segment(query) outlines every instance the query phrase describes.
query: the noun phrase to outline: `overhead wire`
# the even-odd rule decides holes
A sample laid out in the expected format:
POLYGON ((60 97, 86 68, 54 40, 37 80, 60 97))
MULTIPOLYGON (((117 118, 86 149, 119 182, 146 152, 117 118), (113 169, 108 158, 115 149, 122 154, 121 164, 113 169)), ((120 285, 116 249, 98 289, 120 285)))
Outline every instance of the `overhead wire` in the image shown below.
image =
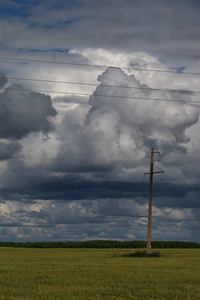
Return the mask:
MULTIPOLYGON (((143 97, 126 96, 112 95, 107 95, 93 94, 94 96, 101 97, 121 98, 124 99, 133 99, 148 100, 177 102, 190 103, 199 104, 200 102, 196 101, 177 99, 170 99, 143 97)), ((104 67, 110 67, 103 65, 82 64, 67 62, 60 62, 54 61, 40 60, 24 58, 2 57, 0 59, 19 61, 23 61, 43 63, 64 64, 75 65, 79 66, 104 67)), ((158 91, 175 92, 191 94, 199 94, 200 92, 196 91, 181 90, 175 89, 176 90, 168 89, 161 89, 145 87, 137 87, 127 86, 113 85, 101 84, 101 86, 108 87, 121 88, 130 89, 145 90, 158 91)), ((15 80, 37 81, 38 82, 61 83, 67 84, 80 85, 97 86, 97 84, 91 83, 74 82, 66 81, 49 80, 43 79, 20 78, 14 77, 7 77, 7 78, 15 80)), ((55 94, 73 95, 82 96, 91 96, 91 93, 81 93, 54 91, 49 91, 34 89, 23 89, 23 91, 31 92, 35 92, 55 94)), ((200 73, 182 72, 181 73, 176 71, 168 70, 146 69, 137 68, 138 70, 142 70, 160 72, 166 72, 182 74, 200 74, 200 73)), ((15 88, 9 87, 10 90, 22 90, 15 88)), ((132 66, 133 69, 137 69, 136 68, 132 66)), ((124 68, 129 70, 130 68, 124 68)), ((5 87, 1 89, 6 89, 5 87)), ((120 67, 123 68, 125 67, 120 67)))
MULTIPOLYGON (((109 179, 105 177, 106 178, 102 177, 104 178, 101 178, 101 180, 97 180, 96 183, 103 182, 105 182, 110 183, 108 182, 115 183, 125 183, 129 184, 136 183, 140 184, 144 184, 148 183, 141 180, 136 180, 132 181, 128 180, 110 179, 109 179)), ((55 178, 57 177, 51 177, 52 179, 56 178, 56 180, 52 182, 55 184, 56 183, 65 182, 64 179, 66 179, 64 175, 63 177, 57 178, 59 177, 55 178)), ((12 180, 2 179, 1 181, 2 183, 9 182, 25 182, 25 180, 24 179, 16 180, 12 180)), ((10 201, 12 201, 11 199, 10 201)))
POLYGON ((0 60, 9 60, 16 61, 31 62, 42 63, 53 64, 68 65, 77 66, 88 67, 107 68, 111 67, 120 68, 128 70, 133 69, 133 70, 144 71, 155 72, 168 73, 172 73, 182 75, 200 75, 200 72, 189 72, 185 71, 183 72, 172 70, 151 69, 136 67, 133 65, 128 66, 130 67, 120 66, 101 65, 89 64, 77 63, 67 62, 53 61, 45 60, 41 60, 25 58, 4 57, 3 57, 0 57, 0 60))
MULTIPOLYGON (((127 96, 113 95, 95 94, 96 93, 90 94, 92 93, 80 93, 68 92, 52 91, 48 91, 32 89, 21 89, 9 87, 9 90, 32 92, 42 93, 55 94, 73 95, 80 96, 88 96, 103 97, 111 98, 128 99, 142 100, 157 101, 176 102, 185 103, 200 104, 200 101, 187 100, 175 99, 154 98, 146 97, 127 96)), ((2 88, 0 89, 7 90, 7 88, 6 88, 2 88)))
MULTIPOLYGON (((144 86, 140 87, 129 86, 115 85, 104 84, 100 84, 101 87, 109 87, 114 88, 131 89, 142 90, 157 91, 176 92, 182 93, 193 94, 200 94, 200 91, 187 90, 175 89, 170 89, 152 88, 144 86)), ((25 81, 42 82, 49 83, 68 84, 77 85, 94 86, 98 87, 98 83, 88 83, 78 82, 66 81, 52 80, 42 79, 28 78, 16 77, 6 76, 7 79, 25 81)), ((0 76, 0 78, 5 78, 2 76, 0 76)))
POLYGON ((20 157, 14 157, 9 159, 16 160, 20 159, 23 160, 33 160, 54 161, 75 161, 79 162, 80 161, 93 162, 97 162, 116 163, 126 162, 139 163, 144 162, 142 163, 149 161, 146 157, 146 159, 137 160, 131 159, 101 159, 83 158, 52 158, 34 157, 24 157, 18 156, 20 157))

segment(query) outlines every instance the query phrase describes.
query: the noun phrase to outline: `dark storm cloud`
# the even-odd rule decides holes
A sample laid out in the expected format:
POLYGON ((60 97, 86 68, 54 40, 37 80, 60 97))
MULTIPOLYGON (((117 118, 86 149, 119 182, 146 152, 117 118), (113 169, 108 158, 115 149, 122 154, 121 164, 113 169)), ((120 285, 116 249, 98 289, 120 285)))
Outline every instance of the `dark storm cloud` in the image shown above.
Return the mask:
POLYGON ((0 71, 0 89, 4 87, 7 82, 7 79, 4 73, 0 71))
POLYGON ((15 142, 9 143, 0 142, 0 160, 6 160, 12 158, 16 152, 17 152, 21 149, 21 145, 18 143, 13 143, 15 142))
MULTIPOLYGON (((15 199, 15 195, 18 201, 20 197, 17 195, 21 195, 21 198, 26 198, 25 195, 29 195, 29 200, 34 199, 52 200, 52 199, 64 201, 75 200, 93 199, 102 198, 129 198, 133 196, 142 196, 148 193, 146 187, 141 183, 123 182, 111 180, 92 181, 80 178, 81 176, 71 174, 71 175, 63 177, 62 179, 57 179, 54 177, 48 178, 48 181, 44 176, 39 176, 39 172, 34 173, 34 169, 32 169, 32 174, 28 175, 28 170, 24 169, 22 173, 21 169, 21 178, 19 172, 18 177, 19 181, 17 185, 12 183, 13 178, 11 178, 11 182, 8 188, 2 188, 2 194, 5 199, 9 199, 13 193, 15 199), (22 175, 25 173, 25 176, 22 175)), ((5 177, 1 178, 4 182, 5 177)), ((8 176, 6 180, 9 180, 8 176)))
MULTIPOLYGON (((67 175, 59 179, 54 176, 48 176, 48 181, 46 177, 48 173, 41 169, 41 171, 37 168, 27 169, 21 165, 16 164, 15 170, 13 167, 7 175, 2 177, 2 182, 7 179, 7 187, 1 189, 2 199, 7 200, 31 202, 37 199, 46 200, 54 200, 59 202, 82 201, 86 200, 91 201, 95 199, 107 199, 108 206, 112 199, 134 199, 134 201, 141 205, 146 205, 148 201, 149 186, 148 182, 139 182, 101 179, 96 180, 84 179, 80 173, 67 175), (16 172, 18 174, 12 174, 16 172)), ((200 208, 199 200, 200 190, 199 186, 194 184, 186 185, 155 181, 153 191, 153 204, 158 208, 163 208, 167 207, 176 208, 200 208)))
MULTIPOLYGON (((47 183, 39 184, 32 189, 32 193, 33 193, 32 197, 34 198, 66 200, 81 200, 86 199, 109 198, 129 198, 133 196, 139 196, 145 194, 144 186, 142 184, 138 183, 123 182, 113 181, 112 180, 108 181, 104 180, 100 182, 95 182, 84 180, 82 180, 78 177, 72 179, 68 178, 69 179, 63 179, 63 182, 61 181, 56 182, 56 180, 50 181, 47 183)), ((31 192, 29 189, 29 193, 31 192)))
POLYGON ((53 117, 57 114, 55 109, 53 108, 50 96, 38 93, 33 92, 28 95, 24 93, 23 88, 24 87, 14 84, 7 88, 0 96, 0 114, 1 120, 0 133, 0 137, 7 138, 20 138, 27 135, 32 132, 42 131, 42 132, 46 133, 52 130, 53 128, 52 124, 49 117, 53 117))

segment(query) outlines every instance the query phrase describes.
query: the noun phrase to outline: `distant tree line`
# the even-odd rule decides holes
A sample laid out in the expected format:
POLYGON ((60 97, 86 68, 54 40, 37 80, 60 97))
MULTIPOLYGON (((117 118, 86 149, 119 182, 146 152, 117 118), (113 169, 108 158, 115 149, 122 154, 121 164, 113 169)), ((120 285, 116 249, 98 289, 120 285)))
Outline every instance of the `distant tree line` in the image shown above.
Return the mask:
MULTIPOLYGON (((7 247, 30 248, 96 248, 101 249, 106 248, 104 249, 113 248, 118 248, 135 249, 146 248, 146 241, 125 241, 103 240, 91 240, 89 241, 65 242, 61 241, 53 242, 0 242, 0 247, 7 247)), ((200 248, 200 243, 193 242, 177 241, 152 241, 151 245, 153 249, 172 248, 200 248)))

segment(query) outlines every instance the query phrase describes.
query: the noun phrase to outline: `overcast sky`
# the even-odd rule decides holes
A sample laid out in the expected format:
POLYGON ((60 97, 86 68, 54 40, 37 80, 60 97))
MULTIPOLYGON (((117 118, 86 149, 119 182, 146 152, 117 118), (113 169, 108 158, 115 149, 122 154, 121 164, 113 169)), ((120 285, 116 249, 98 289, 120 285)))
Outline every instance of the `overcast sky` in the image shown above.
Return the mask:
POLYGON ((143 174, 149 172, 151 151, 152 147, 161 154, 154 154, 154 172, 164 170, 164 174, 154 174, 152 240, 182 240, 199 242, 200 226, 200 122, 199 117, 200 99, 200 2, 196 0, 67 0, 54 1, 50 0, 26 1, 0 0, 0 89, 0 241, 66 241, 96 239, 145 240, 147 235, 149 176, 143 174))

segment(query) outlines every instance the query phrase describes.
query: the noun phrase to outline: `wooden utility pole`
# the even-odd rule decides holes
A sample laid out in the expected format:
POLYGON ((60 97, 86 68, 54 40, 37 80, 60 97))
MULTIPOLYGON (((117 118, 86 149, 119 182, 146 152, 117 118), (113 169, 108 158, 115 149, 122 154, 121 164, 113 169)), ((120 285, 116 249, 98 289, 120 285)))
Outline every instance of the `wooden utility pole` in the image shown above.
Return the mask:
POLYGON ((149 198, 148 215, 148 221, 147 238, 147 252, 150 256, 151 252, 151 233, 152 215, 152 200, 153 182, 153 174, 156 173, 164 173, 164 171, 159 171, 155 172, 153 171, 154 163, 154 153, 161 153, 157 151, 154 151, 154 148, 151 148, 151 157, 150 168, 150 172, 148 173, 144 173, 144 175, 149 174, 150 174, 149 192, 149 198))

